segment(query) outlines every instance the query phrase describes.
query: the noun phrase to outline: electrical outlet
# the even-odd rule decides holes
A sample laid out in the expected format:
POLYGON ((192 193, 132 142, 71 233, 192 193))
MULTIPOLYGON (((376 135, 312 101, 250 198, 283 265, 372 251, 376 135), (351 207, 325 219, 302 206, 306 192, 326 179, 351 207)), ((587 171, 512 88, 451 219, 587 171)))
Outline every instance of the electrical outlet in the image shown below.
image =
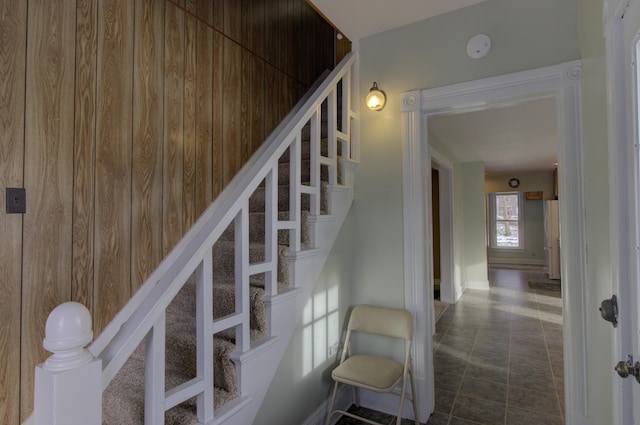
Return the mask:
POLYGON ((328 351, 328 356, 330 357, 336 354, 337 353, 339 344, 337 343, 332 344, 334 345, 329 346, 328 351))
POLYGON ((12 214, 16 213, 18 214, 22 214, 26 213, 26 192, 24 188, 6 188, 6 214, 12 214))

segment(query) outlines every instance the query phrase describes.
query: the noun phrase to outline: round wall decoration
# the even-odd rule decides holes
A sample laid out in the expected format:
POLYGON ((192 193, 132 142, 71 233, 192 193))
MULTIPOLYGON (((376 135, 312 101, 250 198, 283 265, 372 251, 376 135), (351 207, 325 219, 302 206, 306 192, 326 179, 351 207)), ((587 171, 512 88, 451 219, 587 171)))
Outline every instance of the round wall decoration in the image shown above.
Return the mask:
POLYGON ((511 188, 517 188, 520 184, 520 183, 519 179, 515 178, 511 178, 508 183, 511 188))

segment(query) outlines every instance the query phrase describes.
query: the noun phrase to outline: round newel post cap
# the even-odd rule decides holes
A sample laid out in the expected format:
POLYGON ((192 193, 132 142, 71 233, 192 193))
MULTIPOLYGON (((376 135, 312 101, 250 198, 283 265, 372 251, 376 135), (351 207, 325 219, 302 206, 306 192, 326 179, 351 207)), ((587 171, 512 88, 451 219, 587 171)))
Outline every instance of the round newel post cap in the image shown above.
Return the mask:
POLYGON ((84 347, 91 342, 93 338, 91 314, 85 306, 76 302, 65 302, 57 307, 50 313, 46 322, 43 347, 54 354, 45 361, 45 367, 50 370, 67 370, 89 362, 93 357, 84 347))

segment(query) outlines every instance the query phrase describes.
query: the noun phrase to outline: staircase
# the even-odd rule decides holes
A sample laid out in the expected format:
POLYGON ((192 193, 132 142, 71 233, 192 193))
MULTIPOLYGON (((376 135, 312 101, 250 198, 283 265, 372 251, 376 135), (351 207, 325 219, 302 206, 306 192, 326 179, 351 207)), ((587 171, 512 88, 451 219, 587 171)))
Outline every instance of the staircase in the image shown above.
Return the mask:
POLYGON ((90 354, 102 360, 103 424, 249 424, 253 421, 343 222, 353 199, 353 177, 359 154, 357 135, 358 118, 353 106, 356 57, 353 52, 299 103, 165 259, 130 301, 89 348, 90 354))

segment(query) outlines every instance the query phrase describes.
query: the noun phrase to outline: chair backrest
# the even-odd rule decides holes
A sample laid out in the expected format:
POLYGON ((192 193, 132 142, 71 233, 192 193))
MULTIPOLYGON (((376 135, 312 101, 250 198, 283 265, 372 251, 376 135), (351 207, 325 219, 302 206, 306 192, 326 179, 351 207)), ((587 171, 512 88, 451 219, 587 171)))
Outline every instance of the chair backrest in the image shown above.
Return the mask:
POLYGON ((353 310, 351 314, 348 326, 348 330, 358 331, 390 337, 401 338, 409 341, 412 339, 413 327, 413 316, 409 311, 402 309, 396 309, 367 305, 358 305, 353 310))

